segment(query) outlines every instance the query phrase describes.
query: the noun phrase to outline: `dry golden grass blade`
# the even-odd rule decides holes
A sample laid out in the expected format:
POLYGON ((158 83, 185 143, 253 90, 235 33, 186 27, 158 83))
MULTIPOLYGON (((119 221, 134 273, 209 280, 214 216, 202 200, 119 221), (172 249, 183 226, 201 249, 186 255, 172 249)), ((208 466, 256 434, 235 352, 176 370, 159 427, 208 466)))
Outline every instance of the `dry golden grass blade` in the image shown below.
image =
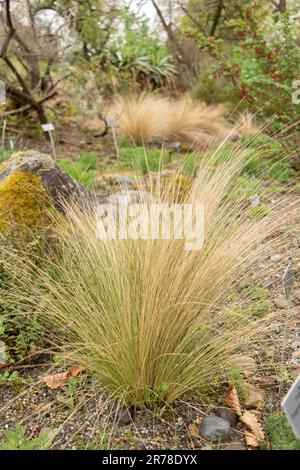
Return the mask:
POLYGON ((265 439, 265 435, 262 426, 259 422, 256 416, 252 413, 246 410, 240 418, 240 421, 243 422, 256 437, 259 441, 261 441, 265 439))
POLYGON ((238 416, 242 416, 242 410, 239 398, 235 387, 231 387, 226 391, 224 399, 225 404, 233 410, 235 411, 238 416))

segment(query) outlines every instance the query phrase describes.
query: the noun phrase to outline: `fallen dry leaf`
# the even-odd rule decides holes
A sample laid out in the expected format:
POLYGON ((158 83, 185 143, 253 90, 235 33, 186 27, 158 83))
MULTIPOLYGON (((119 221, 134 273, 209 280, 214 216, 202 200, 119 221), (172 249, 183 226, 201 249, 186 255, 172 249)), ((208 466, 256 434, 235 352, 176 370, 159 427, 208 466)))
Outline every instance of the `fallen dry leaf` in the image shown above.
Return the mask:
POLYGON ((260 443, 258 438, 256 437, 254 433, 247 431, 245 431, 244 435, 247 446, 250 446, 256 448, 260 447, 260 443))
POLYGON ((188 431, 191 437, 193 438, 200 439, 200 433, 198 427, 193 423, 192 423, 188 425, 188 431))
POLYGON ((69 376, 69 372, 61 372, 63 373, 59 373, 47 375, 42 378, 42 381, 51 389, 55 389, 60 388, 64 386, 69 376))
POLYGON ((258 420, 254 414, 248 411, 244 411, 246 412, 240 417, 240 421, 244 423, 255 436, 256 437, 258 441, 264 440, 265 439, 265 435, 262 427, 258 420))
POLYGON ((43 402, 33 407, 35 412, 42 413, 46 412, 50 410, 53 404, 52 402, 43 402))
POLYGON ((54 389, 60 388, 64 386, 66 382, 69 377, 76 377, 86 369, 82 366, 78 365, 72 367, 69 371, 65 372, 47 375, 42 378, 42 380, 49 388, 54 389))
POLYGON ((233 410, 235 411, 238 416, 242 416, 242 410, 239 398, 235 387, 231 387, 226 391, 224 399, 225 404, 233 410))
POLYGON ((79 366, 74 366, 68 373, 68 375, 72 377, 76 377, 81 373, 85 371, 85 368, 83 366, 77 365, 79 366))

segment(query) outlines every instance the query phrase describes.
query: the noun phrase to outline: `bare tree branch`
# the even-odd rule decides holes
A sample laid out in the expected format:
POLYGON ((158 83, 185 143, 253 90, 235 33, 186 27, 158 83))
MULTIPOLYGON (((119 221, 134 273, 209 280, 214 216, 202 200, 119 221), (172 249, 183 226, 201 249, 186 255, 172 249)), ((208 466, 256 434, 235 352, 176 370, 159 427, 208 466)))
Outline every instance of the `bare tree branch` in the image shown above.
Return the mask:
POLYGON ((220 20, 223 8, 223 0, 219 0, 217 6, 212 26, 210 32, 210 36, 214 36, 215 33, 220 20))
POLYGON ((6 19, 9 30, 9 31, 2 46, 0 53, 0 58, 5 58, 10 42, 15 34, 15 29, 12 22, 10 7, 10 0, 5 0, 6 14, 6 19))

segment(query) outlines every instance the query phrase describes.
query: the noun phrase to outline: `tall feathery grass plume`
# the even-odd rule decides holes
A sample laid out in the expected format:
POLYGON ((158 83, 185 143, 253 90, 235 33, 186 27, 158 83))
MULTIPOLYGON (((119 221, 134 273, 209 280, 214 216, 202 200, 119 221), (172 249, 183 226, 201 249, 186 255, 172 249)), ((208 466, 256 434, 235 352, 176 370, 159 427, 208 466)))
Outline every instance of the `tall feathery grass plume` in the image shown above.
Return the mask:
POLYGON ((226 108, 221 105, 208 105, 202 102, 198 102, 187 95, 177 99, 156 95, 146 95, 136 96, 135 95, 126 97, 118 96, 112 104, 107 109, 105 113, 107 118, 115 117, 118 131, 121 138, 129 138, 135 145, 142 145, 148 143, 160 143, 172 141, 178 141, 187 147, 193 146, 195 148, 206 149, 216 142, 219 143, 230 133, 230 127, 225 118, 226 114, 226 108))
MULTIPOLYGON (((227 368, 242 345, 247 344, 264 323, 246 314, 251 295, 246 289, 240 290, 239 286, 245 277, 252 274, 253 263, 271 253, 272 247, 278 243, 278 230, 287 219, 285 201, 279 201, 265 217, 249 217, 249 205, 234 187, 249 157, 248 149, 236 148, 230 158, 221 158, 223 149, 222 145, 199 161, 199 168, 191 186, 184 196, 171 184, 167 187, 162 182, 162 175, 153 176, 153 184, 149 185, 152 203, 202 204, 204 209, 204 243, 201 249, 187 250, 185 240, 174 237, 170 239, 132 238, 100 239, 97 230, 97 210, 85 212, 75 207, 66 207, 66 217, 56 220, 57 247, 55 252, 33 265, 20 253, 10 252, 10 262, 3 261, 4 269, 11 273, 16 288, 10 293, 10 302, 22 302, 23 314, 30 316, 34 310, 47 334, 48 342, 68 360, 80 363, 112 395, 128 405, 149 406, 161 401, 169 403, 194 390, 202 391, 218 380, 222 381, 227 368)), ((145 192, 141 190, 142 220, 146 219, 150 202, 144 198, 145 192)), ((299 204, 299 200, 289 200, 291 213, 299 204)), ((124 211, 124 201, 118 206, 124 211)))

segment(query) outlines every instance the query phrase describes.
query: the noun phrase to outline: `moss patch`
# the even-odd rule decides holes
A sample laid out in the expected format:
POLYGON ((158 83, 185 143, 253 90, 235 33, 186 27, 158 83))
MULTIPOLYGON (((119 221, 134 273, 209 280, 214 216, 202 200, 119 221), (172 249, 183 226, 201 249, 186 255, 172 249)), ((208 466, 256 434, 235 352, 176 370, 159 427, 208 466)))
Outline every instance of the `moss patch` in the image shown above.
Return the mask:
POLYGON ((45 225, 48 219, 47 208, 49 208, 50 204, 40 176, 29 172, 16 171, 6 177, 0 184, 0 232, 7 234, 11 232, 16 226, 34 230, 40 226, 45 225))

